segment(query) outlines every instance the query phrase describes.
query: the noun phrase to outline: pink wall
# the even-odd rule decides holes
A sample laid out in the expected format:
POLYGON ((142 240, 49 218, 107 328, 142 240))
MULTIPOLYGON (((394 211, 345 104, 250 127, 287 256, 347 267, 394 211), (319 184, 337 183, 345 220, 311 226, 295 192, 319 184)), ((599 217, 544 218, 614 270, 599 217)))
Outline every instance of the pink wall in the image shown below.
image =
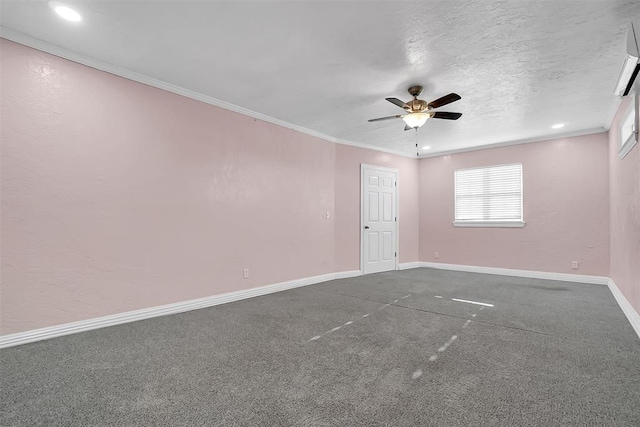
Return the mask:
POLYGON ((636 145, 622 160, 618 157, 619 141, 619 121, 632 99, 625 98, 619 108, 609 133, 610 210, 611 259, 610 276, 638 313, 640 313, 640 145, 636 145))
POLYGON ((607 134, 592 135, 490 149, 424 159, 419 162, 420 198, 420 261, 528 270, 608 276, 609 254, 607 134), (507 163, 523 163, 525 228, 455 228, 452 224, 454 213, 454 169, 487 166, 507 163), (579 260, 579 270, 571 270, 572 260, 579 260), (439 252, 439 260, 434 257, 435 251, 439 252))
POLYGON ((419 241, 417 232, 418 224, 418 160, 344 145, 336 145, 335 180, 335 253, 336 271, 360 270, 360 185, 361 163, 399 169, 399 239, 399 261, 404 263, 418 260, 418 247, 419 241))
MULTIPOLYGON (((360 163, 399 168, 400 262, 425 261, 584 274, 609 275, 609 178, 606 133, 417 160, 328 142, 102 72, 1 39, 2 127, 2 249, 0 334, 7 334, 321 274, 359 269, 360 223, 360 163), (524 163, 525 229, 467 229, 453 227, 453 170, 460 168, 515 162, 524 163), (580 270, 570 270, 571 260, 580 260, 580 270), (242 268, 250 268, 250 279, 242 279, 242 268)), ((638 263, 638 179, 639 148, 621 162, 611 154, 612 277, 635 306, 639 308, 638 263)))
POLYGON ((342 146, 102 72, 0 39, 2 91, 2 216, 1 221, 2 249, 0 334, 7 334, 332 272, 359 269, 359 210, 360 162, 400 168, 400 255, 403 262, 418 259, 417 216, 417 160, 367 150, 342 146), (242 268, 250 268, 250 279, 242 279, 242 268))
POLYGON ((5 334, 326 273, 334 271, 334 225, 325 212, 333 211, 335 144, 118 77, 2 40, 2 262, 1 333, 5 334), (244 267, 250 268, 250 279, 242 279, 244 267))

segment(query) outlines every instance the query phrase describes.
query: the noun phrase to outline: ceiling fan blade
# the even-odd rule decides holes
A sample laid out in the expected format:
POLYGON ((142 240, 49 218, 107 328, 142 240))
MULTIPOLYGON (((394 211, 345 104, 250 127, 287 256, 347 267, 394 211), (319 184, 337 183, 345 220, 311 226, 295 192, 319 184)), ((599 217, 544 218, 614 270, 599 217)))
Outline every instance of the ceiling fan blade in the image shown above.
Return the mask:
POLYGON ((449 94, 430 102, 428 105, 429 108, 438 108, 461 99, 460 95, 453 93, 449 94))
POLYGON ((395 116, 380 117, 382 118, 369 119, 368 122, 374 122, 379 121, 392 119, 401 118, 404 116, 400 115, 393 115, 395 116))
POLYGON ((462 115, 462 113, 442 112, 437 112, 433 113, 432 118, 441 119, 451 120, 455 120, 459 119, 462 115))
POLYGON ((403 109, 407 107, 407 104, 399 99, 397 98, 384 98, 388 101, 398 106, 403 109))

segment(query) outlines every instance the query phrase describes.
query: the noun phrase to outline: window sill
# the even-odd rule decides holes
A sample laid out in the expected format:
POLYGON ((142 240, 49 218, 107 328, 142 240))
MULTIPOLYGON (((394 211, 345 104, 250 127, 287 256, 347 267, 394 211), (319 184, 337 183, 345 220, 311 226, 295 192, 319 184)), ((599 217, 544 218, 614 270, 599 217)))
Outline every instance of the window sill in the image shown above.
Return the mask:
POLYGON ((619 150, 618 154, 620 159, 622 159, 630 152, 633 147, 637 144, 636 133, 634 132, 621 147, 619 150))
POLYGON ((523 221, 453 221, 453 227, 484 227, 489 228, 493 227, 500 228, 520 228, 524 227, 526 223, 523 221))

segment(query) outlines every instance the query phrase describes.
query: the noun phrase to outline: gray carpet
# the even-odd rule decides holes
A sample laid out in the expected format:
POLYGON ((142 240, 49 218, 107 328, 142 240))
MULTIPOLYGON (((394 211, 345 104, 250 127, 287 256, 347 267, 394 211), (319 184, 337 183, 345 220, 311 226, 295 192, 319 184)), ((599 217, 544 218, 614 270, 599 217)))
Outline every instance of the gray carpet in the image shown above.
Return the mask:
POLYGON ((640 342, 606 286, 421 269, 338 280, 220 306, 113 327, 1 350, 1 424, 15 426, 217 426, 618 426, 640 426, 640 342), (491 303, 494 307, 455 302, 452 298, 491 303))

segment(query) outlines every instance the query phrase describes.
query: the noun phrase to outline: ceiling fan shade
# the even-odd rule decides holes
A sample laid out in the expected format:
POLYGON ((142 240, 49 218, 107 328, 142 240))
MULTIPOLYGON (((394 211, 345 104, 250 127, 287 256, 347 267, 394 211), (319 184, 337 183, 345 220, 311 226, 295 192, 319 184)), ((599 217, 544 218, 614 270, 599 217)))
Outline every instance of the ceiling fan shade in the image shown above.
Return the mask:
POLYGON ((432 101, 428 104, 428 108, 432 109, 434 108, 438 108, 461 99, 459 95, 454 93, 450 93, 450 94, 444 96, 433 101, 432 101))
POLYGON ((418 128, 424 125, 431 115, 428 113, 412 113, 404 116, 403 121, 411 128, 418 128))

